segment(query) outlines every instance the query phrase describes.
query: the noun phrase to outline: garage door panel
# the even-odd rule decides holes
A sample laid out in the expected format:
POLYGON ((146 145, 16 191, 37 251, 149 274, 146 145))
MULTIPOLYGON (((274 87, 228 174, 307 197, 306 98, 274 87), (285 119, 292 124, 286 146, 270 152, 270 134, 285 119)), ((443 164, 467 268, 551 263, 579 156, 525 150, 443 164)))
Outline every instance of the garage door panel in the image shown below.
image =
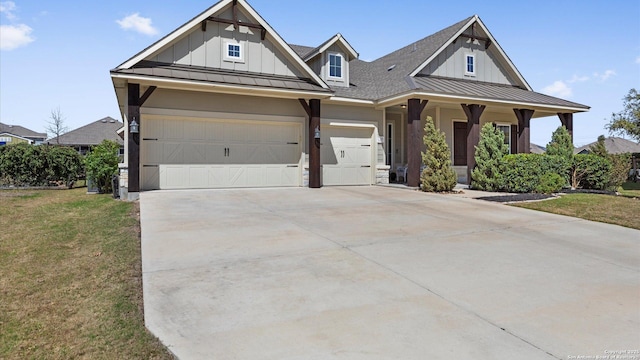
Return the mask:
POLYGON ((337 127, 327 126, 323 128, 323 136, 321 148, 321 158, 323 169, 323 185, 367 185, 371 184, 372 149, 371 144, 372 128, 344 127, 337 127))
POLYGON ((169 189, 202 188, 281 186, 299 186, 301 173, 298 165, 301 157, 300 138, 300 124, 262 123, 243 121, 203 120, 151 119, 146 127, 156 138, 143 142, 141 159, 144 164, 158 166, 142 170, 143 189, 169 189))

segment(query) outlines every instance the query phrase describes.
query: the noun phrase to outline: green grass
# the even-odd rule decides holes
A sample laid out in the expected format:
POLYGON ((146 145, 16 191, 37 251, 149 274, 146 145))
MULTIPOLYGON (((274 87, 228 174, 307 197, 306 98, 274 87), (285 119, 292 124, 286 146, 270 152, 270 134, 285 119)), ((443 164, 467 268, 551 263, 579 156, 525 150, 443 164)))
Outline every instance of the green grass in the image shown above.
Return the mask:
POLYGON ((0 359, 57 359, 80 358, 105 359, 172 359, 170 353, 144 328, 143 319, 139 227, 137 217, 137 204, 115 201, 107 195, 86 195, 86 189, 49 191, 28 191, 14 190, 0 191, 0 297, 0 359))
POLYGON ((623 196, 617 196, 597 194, 567 194, 555 199, 537 202, 514 204, 514 206, 581 218, 583 219, 607 223, 614 224, 636 229, 640 229, 640 198, 634 198, 623 196))
POLYGON ((640 198, 640 181, 635 183, 631 181, 628 181, 622 185, 620 190, 619 191, 620 194, 625 196, 632 197, 636 197, 640 198))

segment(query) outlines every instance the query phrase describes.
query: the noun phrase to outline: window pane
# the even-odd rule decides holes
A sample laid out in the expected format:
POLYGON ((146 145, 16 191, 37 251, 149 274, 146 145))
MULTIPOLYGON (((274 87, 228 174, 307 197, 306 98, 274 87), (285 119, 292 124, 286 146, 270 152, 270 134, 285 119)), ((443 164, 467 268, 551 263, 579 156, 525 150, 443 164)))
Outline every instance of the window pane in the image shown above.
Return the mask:
POLYGON ((467 72, 470 73, 474 73, 474 57, 472 56, 467 56, 467 72))
POLYGON ((342 65, 342 57, 338 55, 330 54, 329 57, 329 75, 332 77, 342 77, 341 67, 342 65))

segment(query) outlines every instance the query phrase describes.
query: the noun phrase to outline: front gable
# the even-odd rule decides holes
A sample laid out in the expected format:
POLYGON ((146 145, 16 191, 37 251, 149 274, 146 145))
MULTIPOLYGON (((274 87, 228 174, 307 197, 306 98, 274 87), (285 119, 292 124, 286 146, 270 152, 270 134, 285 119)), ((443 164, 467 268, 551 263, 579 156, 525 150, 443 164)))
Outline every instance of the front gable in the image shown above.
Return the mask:
POLYGON ((260 74, 312 79, 316 84, 326 89, 328 87, 255 11, 243 0, 222 0, 181 27, 116 68, 115 71, 135 68, 138 64, 151 63, 185 66, 217 70, 247 72, 260 74), (229 45, 233 45, 234 54, 229 54, 229 45))
POLYGON ((349 87, 350 77, 349 62, 358 58, 359 55, 340 33, 334 36, 322 44, 305 55, 303 60, 309 64, 313 71, 321 77, 325 82, 331 86, 345 87, 349 87), (335 73, 336 58, 339 62, 339 74, 335 73))
POLYGON ((411 76, 434 76, 514 86, 524 89, 531 90, 529 85, 495 40, 478 16, 473 16, 465 26, 428 59, 412 72, 411 76))

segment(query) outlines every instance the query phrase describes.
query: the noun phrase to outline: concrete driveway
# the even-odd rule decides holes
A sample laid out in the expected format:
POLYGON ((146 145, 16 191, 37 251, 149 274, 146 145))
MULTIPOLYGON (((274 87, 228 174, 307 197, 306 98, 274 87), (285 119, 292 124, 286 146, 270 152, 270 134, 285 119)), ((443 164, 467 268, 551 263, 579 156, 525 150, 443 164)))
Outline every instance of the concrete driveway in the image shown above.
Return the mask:
POLYGON ((145 317, 147 327, 181 359, 574 359, 580 356, 639 359, 640 339, 640 231, 485 202, 456 195, 435 195, 387 187, 330 187, 316 188, 146 192, 141 194, 142 249, 145 317))

